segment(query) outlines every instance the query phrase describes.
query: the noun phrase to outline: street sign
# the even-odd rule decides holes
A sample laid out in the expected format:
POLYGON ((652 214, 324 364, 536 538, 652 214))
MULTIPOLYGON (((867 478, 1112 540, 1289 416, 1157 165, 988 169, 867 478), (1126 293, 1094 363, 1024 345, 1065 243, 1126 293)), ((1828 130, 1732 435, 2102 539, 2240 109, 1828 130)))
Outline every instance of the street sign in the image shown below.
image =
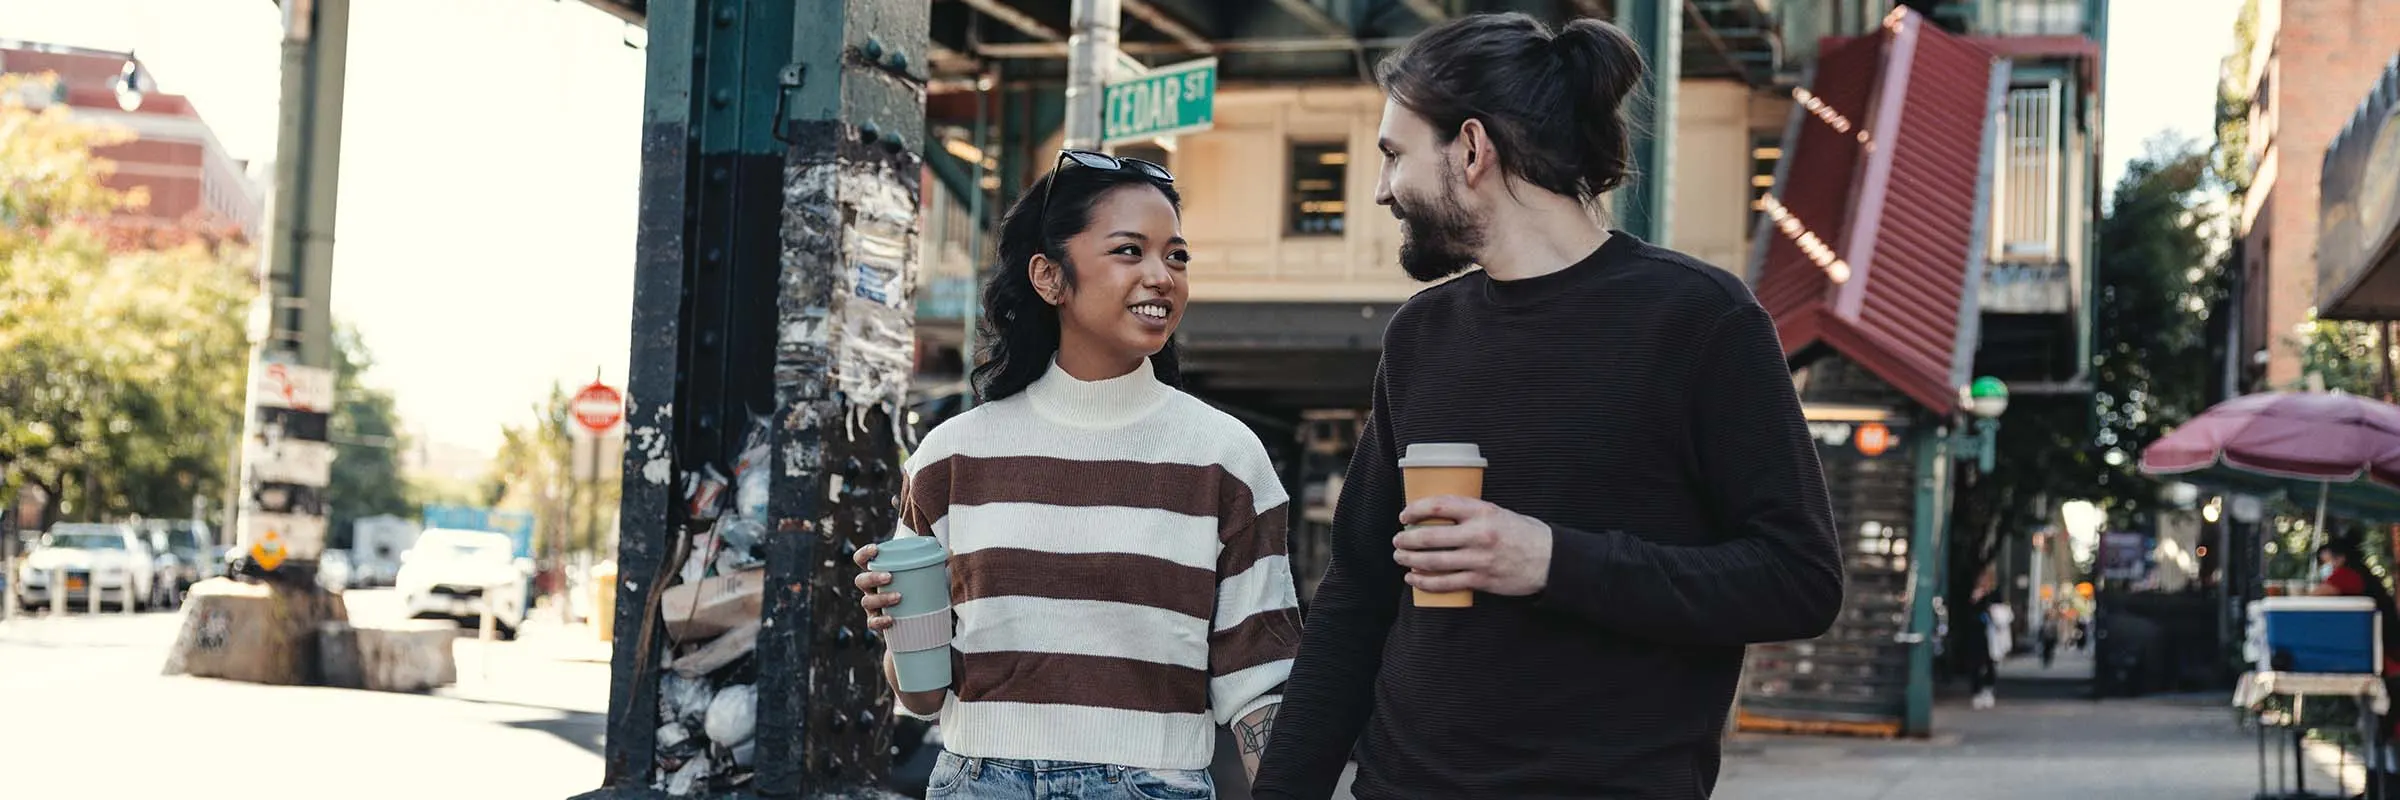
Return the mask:
POLYGON ((624 401, 621 393, 614 388, 597 381, 581 389, 570 402, 570 412, 576 423, 593 434, 603 434, 617 426, 624 418, 624 401))
POLYGON ((261 406, 319 413, 330 413, 334 398, 334 376, 331 370, 278 363, 268 363, 253 371, 258 381, 256 388, 261 406))
POLYGON ((1213 107, 1217 84, 1217 60, 1213 57, 1157 68, 1130 79, 1111 82, 1104 91, 1103 145, 1205 131, 1213 127, 1213 107))

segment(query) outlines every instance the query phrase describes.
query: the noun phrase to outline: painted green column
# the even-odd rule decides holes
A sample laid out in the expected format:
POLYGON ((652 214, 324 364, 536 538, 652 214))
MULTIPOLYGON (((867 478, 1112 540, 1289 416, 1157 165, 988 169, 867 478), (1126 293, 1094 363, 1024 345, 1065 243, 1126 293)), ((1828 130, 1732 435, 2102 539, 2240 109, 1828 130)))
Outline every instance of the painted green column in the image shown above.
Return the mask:
POLYGON ((1634 144, 1636 178, 1616 192, 1616 226, 1649 242, 1671 245, 1672 174, 1676 90, 1680 77, 1680 59, 1684 6, 1683 0, 1620 0, 1617 24, 1628 32, 1639 47, 1650 71, 1637 90, 1639 97, 1631 100, 1639 128, 1634 144))
POLYGON ((1910 549, 1911 564, 1910 619, 1906 634, 1911 644, 1903 735, 1925 736, 1931 733, 1933 698, 1933 656, 1936 645, 1935 600, 1943 595, 1942 575, 1947 563, 1942 544, 1947 523, 1951 464, 1946 437, 1935 432, 1940 426, 1928 424, 1913 436, 1916 462, 1916 487, 1910 549))

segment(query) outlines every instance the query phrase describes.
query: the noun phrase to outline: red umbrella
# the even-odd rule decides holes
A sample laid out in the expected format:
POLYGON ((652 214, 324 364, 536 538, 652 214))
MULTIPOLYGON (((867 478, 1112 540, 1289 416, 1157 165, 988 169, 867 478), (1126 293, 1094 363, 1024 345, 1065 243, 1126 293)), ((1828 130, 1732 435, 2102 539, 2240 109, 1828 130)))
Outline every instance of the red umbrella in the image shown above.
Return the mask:
POLYGON ((2319 392, 2284 392, 2247 395, 2215 405, 2144 449, 2140 469, 2153 476, 2227 471, 2268 478, 2315 483, 2318 491, 2317 531, 2322 530, 2327 495, 2334 485, 2370 483, 2387 490, 2400 489, 2400 406, 2350 394, 2319 392))

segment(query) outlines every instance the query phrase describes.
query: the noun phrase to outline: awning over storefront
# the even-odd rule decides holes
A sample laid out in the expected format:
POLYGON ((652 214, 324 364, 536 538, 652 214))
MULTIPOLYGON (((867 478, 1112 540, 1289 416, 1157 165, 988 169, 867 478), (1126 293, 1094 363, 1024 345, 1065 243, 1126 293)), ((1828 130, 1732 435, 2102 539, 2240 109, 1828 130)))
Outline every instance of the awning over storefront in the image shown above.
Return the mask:
POLYGON ((1788 356, 1803 357, 1815 347, 1840 352, 1936 413, 1952 412, 1972 361, 1990 181, 1990 123, 2007 88, 2008 67, 1990 51, 1925 23, 1925 18, 1901 7, 1877 35, 1827 41, 1808 89, 1798 90, 1784 173, 1763 201, 1756 295, 1776 319, 1788 356))
POLYGON ((2400 202, 2400 120, 2400 56, 2395 58, 2326 153, 2320 180, 2320 227, 2317 256, 2319 316, 2331 319, 2400 320, 2400 202))

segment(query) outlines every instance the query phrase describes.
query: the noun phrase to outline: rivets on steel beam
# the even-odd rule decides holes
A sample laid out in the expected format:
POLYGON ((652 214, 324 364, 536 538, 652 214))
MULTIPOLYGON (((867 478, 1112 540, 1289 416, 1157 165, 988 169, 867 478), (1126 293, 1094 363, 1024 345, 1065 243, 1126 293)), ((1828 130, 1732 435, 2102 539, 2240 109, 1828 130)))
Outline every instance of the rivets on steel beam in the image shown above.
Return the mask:
POLYGON ((732 90, 721 88, 713 92, 710 99, 713 106, 724 107, 730 104, 733 97, 732 90))
POLYGON ((881 60, 887 49, 878 38, 870 37, 863 46, 862 51, 869 60, 881 60))
POLYGON ((715 16, 715 24, 721 28, 731 26, 737 18, 737 12, 733 7, 729 6, 719 9, 715 16))

